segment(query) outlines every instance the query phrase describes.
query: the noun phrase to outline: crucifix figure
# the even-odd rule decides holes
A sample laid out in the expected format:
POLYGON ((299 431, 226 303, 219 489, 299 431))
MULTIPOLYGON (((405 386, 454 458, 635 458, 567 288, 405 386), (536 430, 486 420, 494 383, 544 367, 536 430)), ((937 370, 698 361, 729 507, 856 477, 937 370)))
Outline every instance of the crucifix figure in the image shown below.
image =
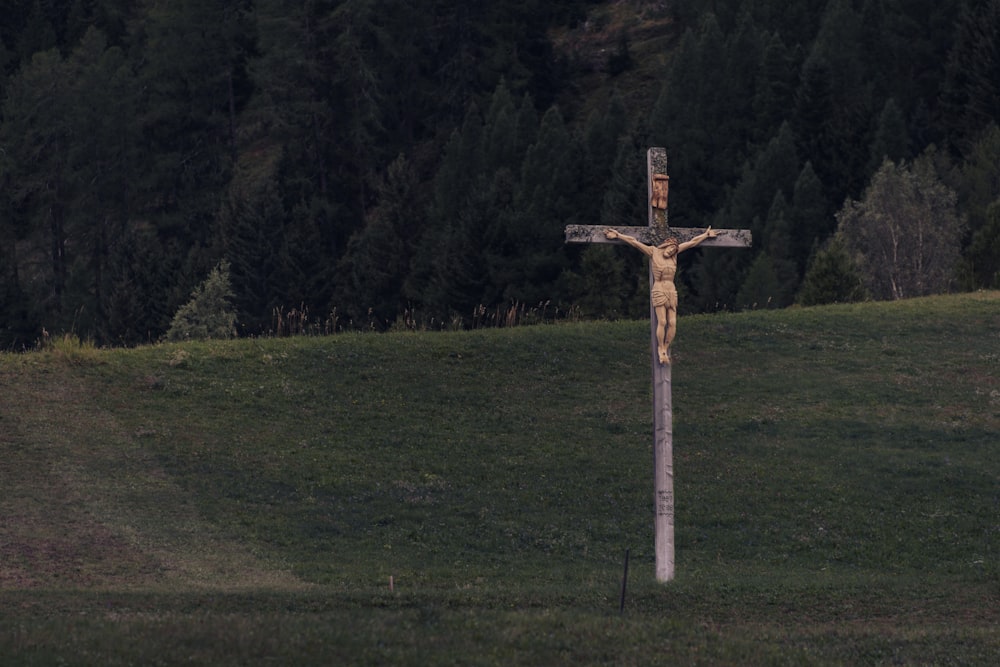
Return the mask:
POLYGON ((568 225, 565 230, 566 241, 576 243, 625 243, 643 251, 650 259, 651 329, 654 417, 654 536, 657 580, 663 582, 674 579, 674 500, 673 489, 671 368, 669 350, 676 326, 676 290, 673 282, 677 265, 676 257, 679 252, 696 246, 748 248, 752 242, 750 230, 710 229, 670 228, 667 222, 668 184, 666 151, 662 148, 650 148, 647 153, 648 225, 643 227, 621 227, 612 230, 604 226, 568 225))
POLYGON ((606 238, 620 240, 641 251, 649 257, 652 282, 650 290, 651 302, 655 316, 658 359, 661 364, 669 364, 669 346, 675 337, 678 296, 674 283, 677 267, 677 254, 698 245, 707 239, 716 238, 719 234, 709 227, 705 232, 683 243, 679 243, 675 237, 670 237, 656 247, 642 243, 633 237, 609 228, 605 233, 606 238))

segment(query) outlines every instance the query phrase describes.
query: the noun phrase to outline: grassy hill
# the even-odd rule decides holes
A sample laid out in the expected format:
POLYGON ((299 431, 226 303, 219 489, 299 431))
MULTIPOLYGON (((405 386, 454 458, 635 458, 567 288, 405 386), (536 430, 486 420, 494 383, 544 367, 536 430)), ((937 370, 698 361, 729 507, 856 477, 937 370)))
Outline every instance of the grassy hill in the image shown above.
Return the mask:
POLYGON ((897 302, 681 318, 673 372, 677 580, 661 586, 653 579, 651 411, 647 322, 567 324, 457 333, 362 335, 159 345, 130 350, 99 350, 65 339, 38 353, 0 358, 0 664, 618 664, 995 664, 1000 651, 1000 292, 897 302), (632 554, 626 611, 618 610, 624 550, 632 554))

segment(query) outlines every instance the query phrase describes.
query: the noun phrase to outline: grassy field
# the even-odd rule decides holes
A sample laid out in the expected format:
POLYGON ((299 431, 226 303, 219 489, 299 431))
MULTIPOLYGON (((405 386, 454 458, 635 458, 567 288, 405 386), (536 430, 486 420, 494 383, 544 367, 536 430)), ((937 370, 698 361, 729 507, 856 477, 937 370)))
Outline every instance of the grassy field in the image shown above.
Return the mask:
POLYGON ((416 665, 1000 665, 1000 292, 898 302, 681 318, 673 368, 677 580, 657 585, 653 574, 651 396, 647 322, 566 324, 455 333, 362 335, 159 345, 131 350, 98 350, 68 338, 39 353, 0 356, 0 665, 171 665, 175 664, 416 665), (631 550, 628 596, 618 613, 625 549, 631 550))

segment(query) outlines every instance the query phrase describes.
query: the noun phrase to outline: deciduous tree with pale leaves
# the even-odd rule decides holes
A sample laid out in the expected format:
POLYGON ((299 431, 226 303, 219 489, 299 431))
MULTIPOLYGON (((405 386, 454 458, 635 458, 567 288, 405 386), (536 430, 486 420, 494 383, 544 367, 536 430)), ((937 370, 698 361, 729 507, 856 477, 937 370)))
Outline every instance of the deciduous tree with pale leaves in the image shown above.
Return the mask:
POLYGON ((931 156, 926 154, 911 164, 885 161, 874 176, 860 201, 848 200, 837 215, 838 225, 837 236, 852 257, 870 294, 880 300, 899 299, 946 292, 951 288, 960 254, 960 247, 964 223, 957 210, 955 192, 944 184, 935 173, 931 156))

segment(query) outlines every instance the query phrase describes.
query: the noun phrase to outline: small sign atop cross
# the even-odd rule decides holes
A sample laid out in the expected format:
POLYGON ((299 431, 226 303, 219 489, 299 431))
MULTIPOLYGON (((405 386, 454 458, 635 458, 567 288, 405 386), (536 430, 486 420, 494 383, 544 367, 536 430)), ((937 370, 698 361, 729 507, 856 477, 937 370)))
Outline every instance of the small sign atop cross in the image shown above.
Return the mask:
POLYGON ((650 148, 647 153, 648 201, 648 225, 644 227, 620 227, 612 230, 603 226, 570 225, 565 228, 566 243, 626 243, 641 250, 653 261, 655 252, 665 250, 665 257, 671 253, 666 247, 673 241, 677 248, 668 267, 658 266, 655 260, 650 263, 651 307, 651 337, 654 396, 654 485, 656 577, 659 582, 674 579, 674 498, 673 489, 671 368, 668 350, 672 338, 676 313, 676 292, 673 287, 677 253, 695 246, 748 248, 752 243, 750 230, 704 230, 669 227, 667 212, 669 181, 665 148, 650 148))

